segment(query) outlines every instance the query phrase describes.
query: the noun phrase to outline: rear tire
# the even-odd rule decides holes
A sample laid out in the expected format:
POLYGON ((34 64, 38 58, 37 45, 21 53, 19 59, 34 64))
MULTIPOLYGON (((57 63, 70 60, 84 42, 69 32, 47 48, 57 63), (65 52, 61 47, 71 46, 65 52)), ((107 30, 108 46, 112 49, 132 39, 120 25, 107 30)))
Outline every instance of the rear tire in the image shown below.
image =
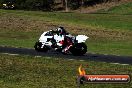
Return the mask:
POLYGON ((87 47, 85 43, 78 43, 74 45, 73 45, 70 50, 70 51, 72 54, 78 56, 76 55, 80 56, 78 55, 84 55, 87 51, 87 47))

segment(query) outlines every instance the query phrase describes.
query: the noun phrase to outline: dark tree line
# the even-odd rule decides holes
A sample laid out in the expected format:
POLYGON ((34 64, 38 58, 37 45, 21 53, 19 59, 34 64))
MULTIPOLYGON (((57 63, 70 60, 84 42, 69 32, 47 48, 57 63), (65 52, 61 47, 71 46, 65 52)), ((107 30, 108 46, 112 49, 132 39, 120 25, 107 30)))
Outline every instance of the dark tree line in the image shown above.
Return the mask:
POLYGON ((116 1, 120 1, 118 0, 0 0, 0 5, 1 7, 3 3, 9 3, 9 2, 15 5, 15 8, 18 9, 33 10, 49 10, 47 11, 57 10, 57 8, 66 9, 66 10, 69 9, 78 9, 79 7, 86 6, 94 5, 94 4, 106 2, 116 1), (59 6, 56 5, 60 4, 59 5, 59 6))
MULTIPOLYGON (((85 7, 94 5, 100 3, 114 2, 117 2, 121 0, 63 0, 61 1, 65 2, 64 1, 66 2, 67 1, 68 5, 67 4, 68 8, 73 9, 78 9, 80 7, 85 7)), ((64 4, 64 6, 65 6, 65 5, 64 4)))
POLYGON ((54 0, 0 0, 1 7, 3 3, 9 3, 9 2, 13 4, 14 4, 16 9, 20 9, 33 10, 51 10, 53 8, 54 4, 54 0))

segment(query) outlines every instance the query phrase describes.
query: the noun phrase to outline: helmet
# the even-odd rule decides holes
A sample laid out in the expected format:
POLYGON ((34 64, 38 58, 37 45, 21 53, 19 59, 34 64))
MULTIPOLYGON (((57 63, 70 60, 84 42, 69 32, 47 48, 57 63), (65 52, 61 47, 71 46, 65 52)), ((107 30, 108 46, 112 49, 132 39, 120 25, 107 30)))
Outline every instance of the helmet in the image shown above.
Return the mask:
POLYGON ((62 35, 66 34, 66 32, 64 28, 65 27, 61 27, 57 28, 57 33, 62 35))

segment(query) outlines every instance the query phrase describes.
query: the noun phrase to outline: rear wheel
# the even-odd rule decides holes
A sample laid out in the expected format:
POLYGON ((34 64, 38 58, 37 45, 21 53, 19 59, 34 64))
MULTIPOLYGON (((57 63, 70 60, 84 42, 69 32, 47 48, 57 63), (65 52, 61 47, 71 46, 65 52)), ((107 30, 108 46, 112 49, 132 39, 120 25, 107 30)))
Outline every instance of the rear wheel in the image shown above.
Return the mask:
POLYGON ((87 51, 87 47, 85 43, 78 43, 74 45, 73 45, 70 50, 70 52, 74 55, 84 55, 87 51))

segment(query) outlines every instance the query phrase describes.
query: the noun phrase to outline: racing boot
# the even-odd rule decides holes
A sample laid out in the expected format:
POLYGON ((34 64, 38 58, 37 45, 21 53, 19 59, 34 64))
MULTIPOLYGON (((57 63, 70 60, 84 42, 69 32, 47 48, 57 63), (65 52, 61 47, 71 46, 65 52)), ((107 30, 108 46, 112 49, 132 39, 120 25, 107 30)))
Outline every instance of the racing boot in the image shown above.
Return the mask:
POLYGON ((63 55, 64 54, 68 54, 69 52, 69 50, 72 45, 71 45, 69 46, 68 46, 62 50, 63 55))

